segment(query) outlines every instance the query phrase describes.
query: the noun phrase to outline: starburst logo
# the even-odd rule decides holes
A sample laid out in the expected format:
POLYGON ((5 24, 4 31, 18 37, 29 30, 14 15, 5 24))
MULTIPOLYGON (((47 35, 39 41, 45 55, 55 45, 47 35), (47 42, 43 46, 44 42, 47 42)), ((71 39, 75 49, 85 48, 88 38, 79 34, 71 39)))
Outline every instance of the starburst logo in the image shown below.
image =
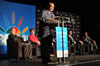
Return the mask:
MULTIPOLYGON (((8 28, 5 32, 5 28, 4 30, 3 27, 0 26, 0 32, 3 34, 0 34, 0 45, 3 45, 1 44, 6 45, 6 41, 8 37, 8 33, 10 33, 10 29, 13 27, 16 29, 16 33, 19 34, 24 34, 28 29, 28 27, 24 28, 22 31, 22 32, 18 29, 21 25, 23 20, 23 17, 21 17, 19 21, 18 26, 15 26, 15 12, 13 10, 12 15, 12 25, 14 26, 10 26, 9 25, 9 21, 7 17, 8 16, 4 16, 4 19, 5 17, 7 21, 4 22, 8 22, 8 23, 4 23, 7 25, 8 25, 8 28), (9 28, 9 27, 10 27, 11 28, 9 28)), ((28 39, 28 35, 23 35, 21 36, 25 39, 23 40, 26 40, 28 39)))
MULTIPOLYGON (((24 34, 28 29, 28 27, 26 27, 23 31, 22 29, 22 33, 17 27, 13 26, 16 30, 16 33, 19 34, 23 33, 24 34)), ((15 24, 15 12, 13 12, 12 15, 12 24, 15 24)), ((18 27, 20 27, 22 23, 23 19, 23 18, 22 16, 19 22, 18 27)), ((1 27, 0 26, 0 31, 3 32, 5 32, 3 28, 1 27)), ((9 28, 6 32, 6 33, 10 33, 10 29, 12 28, 9 28)))

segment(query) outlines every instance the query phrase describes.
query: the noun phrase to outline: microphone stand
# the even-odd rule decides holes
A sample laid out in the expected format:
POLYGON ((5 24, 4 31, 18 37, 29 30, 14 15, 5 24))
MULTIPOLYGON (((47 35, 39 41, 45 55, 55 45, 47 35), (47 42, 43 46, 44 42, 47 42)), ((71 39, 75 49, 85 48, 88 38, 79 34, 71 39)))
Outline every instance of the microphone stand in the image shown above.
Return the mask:
POLYGON ((63 33, 64 23, 64 19, 62 15, 59 17, 61 17, 62 29, 62 48, 63 60, 63 65, 65 62, 64 51, 64 46, 63 37, 63 33))

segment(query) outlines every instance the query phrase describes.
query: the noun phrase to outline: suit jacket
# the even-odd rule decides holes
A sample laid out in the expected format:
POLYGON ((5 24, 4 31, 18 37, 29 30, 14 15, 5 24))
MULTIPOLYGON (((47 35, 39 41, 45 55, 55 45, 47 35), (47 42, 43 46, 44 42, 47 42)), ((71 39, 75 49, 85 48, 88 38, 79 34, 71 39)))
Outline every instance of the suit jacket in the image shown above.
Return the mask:
POLYGON ((53 14, 54 13, 48 10, 44 10, 42 13, 42 17, 44 21, 45 22, 52 18, 53 20, 55 17, 55 15, 53 14))
POLYGON ((41 35, 38 35, 42 38, 46 37, 50 35, 50 30, 53 25, 50 23, 49 19, 52 19, 50 18, 54 19, 55 17, 52 11, 51 13, 49 10, 44 10, 42 13, 42 20, 40 22, 40 33, 39 34, 41 35))
POLYGON ((9 33, 8 39, 11 40, 15 41, 16 42, 24 42, 24 39, 21 37, 17 37, 16 35, 10 34, 9 33))
MULTIPOLYGON (((15 36, 17 35, 9 34, 8 39, 8 48, 11 50, 9 52, 15 53, 14 56, 16 54, 17 55, 18 54, 18 57, 22 57, 22 44, 23 40, 22 42, 23 38, 19 37, 15 36), (16 50, 16 51, 15 52, 15 50, 16 50), (17 53, 17 52, 18 52, 18 53, 17 53)), ((9 53, 9 54, 10 54, 11 53, 9 53)))
POLYGON ((8 37, 8 39, 13 41, 18 42, 18 37, 16 35, 10 34, 8 37))
POLYGON ((87 44, 90 44, 92 39, 88 36, 86 39, 83 35, 83 42, 87 44))
POLYGON ((68 39, 69 45, 72 44, 76 44, 73 42, 76 42, 71 35, 68 35, 68 39))

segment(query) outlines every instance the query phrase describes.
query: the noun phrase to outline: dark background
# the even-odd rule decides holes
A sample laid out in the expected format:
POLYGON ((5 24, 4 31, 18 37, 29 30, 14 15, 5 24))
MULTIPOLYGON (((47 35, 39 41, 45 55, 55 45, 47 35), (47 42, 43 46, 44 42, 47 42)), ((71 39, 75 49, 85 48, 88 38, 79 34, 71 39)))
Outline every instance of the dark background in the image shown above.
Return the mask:
POLYGON ((80 15, 81 22, 80 20, 81 26, 81 34, 83 34, 86 30, 88 32, 91 37, 92 38, 97 41, 97 45, 98 45, 100 49, 100 38, 99 40, 100 34, 100 19, 99 21, 100 16, 100 12, 99 5, 100 7, 99 3, 100 5, 99 1, 83 1, 79 0, 81 1, 75 0, 69 0, 71 1, 67 0, 5 0, 7 1, 19 3, 27 4, 32 5, 36 5, 38 9, 39 8, 46 8, 49 2, 54 2, 55 4, 55 10, 61 11, 65 11, 69 13, 75 13, 79 15, 80 15))

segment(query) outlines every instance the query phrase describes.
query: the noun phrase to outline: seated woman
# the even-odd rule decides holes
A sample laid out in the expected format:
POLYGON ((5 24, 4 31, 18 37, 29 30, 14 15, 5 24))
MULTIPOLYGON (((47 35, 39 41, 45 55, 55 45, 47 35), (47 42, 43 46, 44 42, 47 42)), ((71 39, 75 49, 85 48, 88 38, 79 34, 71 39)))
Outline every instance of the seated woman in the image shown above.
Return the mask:
POLYGON ((30 31, 30 35, 28 37, 28 42, 25 43, 28 45, 24 45, 24 56, 26 61, 31 61, 32 59, 32 48, 33 48, 35 44, 40 45, 40 41, 38 39, 34 34, 34 28, 31 28, 30 31))
MULTIPOLYGON (((35 46, 36 49, 35 54, 37 54, 38 48, 36 47, 40 46, 40 41, 39 41, 37 36, 34 35, 35 32, 33 27, 32 29, 31 27, 30 31, 30 35, 28 36, 28 40, 31 44, 34 49, 35 46)), ((31 53, 31 55, 32 55, 32 54, 31 53)))
POLYGON ((34 28, 31 28, 30 31, 30 36, 29 34, 28 39, 29 41, 37 43, 37 45, 40 45, 40 41, 37 39, 39 38, 34 35, 34 28))

